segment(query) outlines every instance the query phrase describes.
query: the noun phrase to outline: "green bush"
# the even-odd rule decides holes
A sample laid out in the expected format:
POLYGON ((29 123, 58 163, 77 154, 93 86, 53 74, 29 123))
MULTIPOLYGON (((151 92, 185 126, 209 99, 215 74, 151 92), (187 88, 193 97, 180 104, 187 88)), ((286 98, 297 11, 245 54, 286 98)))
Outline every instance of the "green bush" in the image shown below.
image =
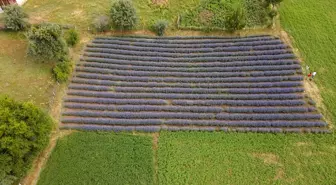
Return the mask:
POLYGON ((156 33, 159 36, 163 36, 167 27, 168 27, 168 21, 166 20, 159 20, 153 25, 152 26, 152 31, 156 33))
POLYGON ((63 32, 61 26, 54 24, 45 23, 43 24, 32 27, 26 34, 27 39, 28 37, 28 55, 35 57, 46 59, 57 59, 57 60, 64 56, 68 54, 68 50, 67 45, 64 39, 63 38, 63 32))
POLYGON ((229 32, 233 32, 237 30, 243 29, 246 25, 245 18, 246 20, 244 12, 242 8, 238 8, 231 13, 231 14, 226 17, 225 26, 225 27, 229 32))
POLYGON ((74 29, 69 29, 65 34, 65 38, 66 42, 68 45, 69 46, 75 46, 79 41, 79 36, 78 32, 74 29))
POLYGON ((5 6, 4 11, 4 18, 5 28, 10 30, 17 31, 23 30, 27 28, 29 24, 27 20, 28 16, 23 10, 21 7, 15 4, 16 5, 11 5, 5 6))
POLYGON ((104 32, 109 30, 110 28, 110 21, 108 16, 100 16, 96 18, 95 18, 92 24, 92 26, 94 29, 94 31, 99 32, 104 32))
POLYGON ((69 60, 63 60, 65 61, 58 62, 55 67, 54 67, 52 71, 54 76, 55 80, 61 83, 67 81, 70 74, 72 70, 72 62, 69 60))
POLYGON ((113 3, 110 13, 111 11, 111 19, 113 28, 117 29, 118 30, 130 30, 136 27, 137 22, 137 18, 136 11, 131 1, 129 0, 118 0, 113 3))
POLYGON ((23 176, 30 167, 32 161, 36 156, 48 143, 53 121, 48 114, 29 102, 23 103, 14 101, 14 100, 5 96, 0 96, 0 169, 0 184, 9 185, 23 176))

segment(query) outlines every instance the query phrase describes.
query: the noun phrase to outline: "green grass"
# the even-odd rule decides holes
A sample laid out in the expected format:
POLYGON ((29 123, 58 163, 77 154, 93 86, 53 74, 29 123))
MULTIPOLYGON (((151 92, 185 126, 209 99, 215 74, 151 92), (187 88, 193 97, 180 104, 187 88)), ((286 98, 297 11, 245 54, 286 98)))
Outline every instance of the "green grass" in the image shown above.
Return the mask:
POLYGON ((90 185, 97 184, 111 184, 120 185, 141 184, 146 185, 153 184, 153 179, 154 175, 153 164, 152 137, 146 136, 138 136, 127 134, 122 134, 87 132, 76 132, 59 140, 47 164, 46 168, 42 171, 38 184, 41 185, 72 185, 85 184, 90 185))
MULTIPOLYGON (((72 24, 83 30, 87 30, 94 18, 100 15, 108 15, 113 0, 101 0, 98 2, 90 0, 43 0, 44 1, 36 0, 29 0, 24 6, 24 10, 29 13, 31 21, 36 23, 46 21, 55 22, 63 24, 72 24)), ((163 6, 153 4, 151 0, 137 0, 133 1, 138 13, 140 22, 139 23, 138 29, 146 29, 155 21, 159 19, 167 19, 170 23, 171 27, 175 25, 177 17, 187 9, 189 9, 198 5, 201 0, 190 0, 186 1, 174 0, 169 0, 167 4, 163 6)))
POLYGON ((0 32, 0 63, 1 61, 0 70, 0 82, 1 86, 0 90, 0 94, 6 94, 18 100, 27 101, 29 100, 32 101, 39 106, 45 108, 49 108, 49 101, 52 94, 53 88, 55 84, 51 74, 52 63, 45 63, 37 62, 27 58, 26 53, 27 42, 25 41, 23 33, 0 32))
POLYGON ((287 134, 280 134, 276 135, 272 134, 236 133, 219 133, 181 132, 177 133, 167 132, 160 133, 158 157, 159 173, 159 184, 186 184, 190 185, 195 184, 236 184, 278 184, 331 185, 336 183, 336 139, 334 135, 287 134))
POLYGON ((335 48, 336 44, 336 13, 335 9, 336 5, 336 1, 332 0, 323 0, 319 1, 311 0, 305 0, 304 2, 300 0, 285 0, 281 5, 280 11, 281 19, 281 23, 284 28, 294 39, 293 45, 298 48, 306 64, 309 65, 312 71, 317 71, 316 79, 314 79, 318 86, 325 105, 331 116, 332 122, 336 121, 336 56, 335 48))

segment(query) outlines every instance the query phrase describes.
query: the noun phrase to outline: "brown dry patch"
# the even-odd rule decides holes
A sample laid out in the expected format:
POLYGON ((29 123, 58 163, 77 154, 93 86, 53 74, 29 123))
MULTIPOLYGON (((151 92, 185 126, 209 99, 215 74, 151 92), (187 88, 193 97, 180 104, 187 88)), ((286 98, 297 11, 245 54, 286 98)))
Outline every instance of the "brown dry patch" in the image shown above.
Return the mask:
POLYGON ((200 12, 199 17, 200 22, 204 24, 209 25, 209 23, 210 23, 213 16, 214 15, 213 12, 212 12, 208 10, 202 10, 204 11, 200 12))
POLYGON ((82 16, 83 12, 83 10, 76 10, 72 12, 71 15, 74 16, 78 17, 82 16))
POLYGON ((255 157, 260 159, 263 160, 264 163, 267 164, 281 165, 281 163, 279 161, 279 157, 277 155, 270 153, 253 153, 252 155, 255 157))
POLYGON ((296 144, 295 142, 295 146, 301 147, 302 146, 310 146, 311 144, 312 143, 302 142, 297 142, 296 144))
POLYGON ((314 82, 315 81, 305 80, 304 81, 304 88, 307 95, 315 101, 318 107, 323 107, 323 100, 320 94, 320 91, 317 86, 314 82))
POLYGON ((66 131, 55 132, 52 134, 48 147, 40 153, 40 154, 37 158, 33 163, 32 168, 28 173, 28 174, 21 182, 22 185, 33 185, 37 184, 38 179, 43 167, 46 163, 50 156, 53 150, 56 145, 58 139, 71 134, 74 131, 68 130, 64 130, 66 131))
POLYGON ((279 168, 276 173, 275 177, 272 179, 275 181, 281 179, 283 179, 285 174, 284 170, 281 168, 279 168))
POLYGON ((300 57, 300 53, 298 49, 299 48, 294 48, 292 42, 293 38, 285 31, 284 30, 280 30, 280 39, 286 44, 291 47, 291 48, 295 54, 298 58, 301 63, 304 60, 300 57))
POLYGON ((162 5, 167 5, 168 4, 168 0, 152 0, 152 3, 155 5, 164 6, 162 5))

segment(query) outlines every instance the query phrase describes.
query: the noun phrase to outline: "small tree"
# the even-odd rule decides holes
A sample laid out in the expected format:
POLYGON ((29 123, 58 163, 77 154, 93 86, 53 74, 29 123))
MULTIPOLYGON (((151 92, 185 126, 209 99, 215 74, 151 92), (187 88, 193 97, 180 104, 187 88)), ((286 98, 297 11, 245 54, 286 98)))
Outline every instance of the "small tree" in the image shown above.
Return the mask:
POLYGON ((69 59, 65 59, 65 60, 58 62, 55 67, 54 67, 52 71, 54 76, 55 80, 61 83, 65 82, 67 81, 72 70, 72 63, 69 59))
POLYGON ((94 29, 94 31, 99 32, 104 32, 109 30, 110 28, 110 21, 108 16, 100 16, 96 18, 95 18, 92 24, 92 25, 94 29))
POLYGON ((68 45, 69 46, 75 46, 79 41, 79 36, 78 32, 74 29, 69 29, 65 34, 65 38, 66 42, 68 45))
POLYGON ((17 31, 23 30, 27 28, 29 24, 27 20, 28 16, 29 15, 25 13, 21 7, 15 4, 13 5, 9 5, 4 8, 4 21, 6 29, 17 31))
POLYGON ((113 28, 114 28, 118 30, 129 30, 134 29, 137 23, 137 18, 136 11, 131 1, 127 0, 119 0, 113 3, 111 10, 111 19, 113 28))
POLYGON ((29 168, 33 159, 48 143, 53 121, 48 114, 31 103, 25 103, 17 102, 10 98, 6 97, 0 96, 0 167, 0 184, 11 185, 16 180, 21 178, 29 168))
POLYGON ((164 20, 159 20, 153 25, 152 26, 152 30, 159 36, 163 36, 168 25, 168 21, 164 20))
POLYGON ((246 18, 244 13, 242 9, 241 8, 237 8, 239 9, 234 10, 231 14, 226 17, 225 26, 225 27, 229 32, 233 32, 237 30, 243 29, 244 28, 246 24, 245 20, 246 18))
POLYGON ((26 35, 28 39, 28 55, 45 59, 59 59, 63 57, 68 54, 68 49, 66 43, 63 38, 62 36, 63 34, 62 29, 59 25, 53 24, 43 24, 33 27, 28 31, 26 35))

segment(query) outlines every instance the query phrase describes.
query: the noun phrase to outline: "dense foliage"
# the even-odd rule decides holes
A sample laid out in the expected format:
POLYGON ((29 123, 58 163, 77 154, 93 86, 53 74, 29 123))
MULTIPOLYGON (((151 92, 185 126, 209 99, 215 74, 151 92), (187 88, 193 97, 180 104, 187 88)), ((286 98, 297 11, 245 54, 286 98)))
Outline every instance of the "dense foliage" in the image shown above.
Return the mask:
POLYGON ((168 27, 168 21, 164 20, 159 20, 154 24, 152 26, 152 30, 159 36, 163 36, 167 27, 168 27))
POLYGON ((246 25, 245 20, 246 19, 245 14, 242 8, 237 8, 239 9, 234 10, 230 15, 226 16, 225 27, 229 32, 233 32, 237 30, 243 29, 245 26, 246 25))
POLYGON ((18 31, 26 29, 29 24, 27 18, 28 18, 28 14, 25 13, 21 7, 15 4, 16 5, 9 5, 4 7, 4 21, 6 29, 12 30, 14 31, 18 31))
POLYGON ((138 19, 137 17, 136 10, 132 3, 132 1, 128 0, 116 0, 112 6, 110 13, 113 27, 118 30, 130 30, 136 27, 138 19))
POLYGON ((68 50, 67 45, 64 39, 63 38, 63 32, 61 26, 60 26, 56 24, 51 24, 45 23, 40 25, 34 26, 26 33, 26 37, 28 38, 28 55, 35 57, 47 59, 59 59, 63 57, 68 54, 68 50))
POLYGON ((147 185, 154 184, 153 181, 154 174, 153 163, 152 138, 148 136, 121 134, 98 132, 76 132, 59 140, 45 168, 42 172, 38 184, 41 185, 54 185, 101 184, 112 184, 121 185, 128 184, 147 185))
POLYGON ((201 1, 198 7, 188 10, 185 13, 181 14, 180 26, 183 28, 208 29, 206 30, 217 29, 226 29, 226 24, 228 17, 232 16, 237 9, 242 12, 246 15, 241 22, 245 22, 247 27, 264 26, 268 25, 270 20, 268 16, 270 9, 267 5, 265 1, 261 0, 240 0, 236 1, 224 0, 211 0, 207 1, 201 1))
POLYGON ((72 70, 72 62, 70 60, 66 59, 67 60, 63 60, 57 63, 55 67, 54 67, 52 71, 54 76, 55 80, 61 83, 67 81, 72 70))
POLYGON ((69 29, 65 34, 65 38, 66 42, 68 45, 69 46, 74 46, 79 42, 80 36, 79 38, 79 33, 74 29, 69 29))
POLYGON ((14 181, 22 177, 29 168, 32 160, 36 155, 39 152, 47 145, 53 121, 45 112, 41 110, 31 103, 23 103, 17 102, 10 98, 1 96, 0 99, 0 168, 0 184, 10 184, 14 181))
POLYGON ((110 21, 108 16, 99 16, 95 18, 92 24, 93 29, 95 29, 92 31, 99 32, 104 32, 109 30, 110 28, 110 21))

